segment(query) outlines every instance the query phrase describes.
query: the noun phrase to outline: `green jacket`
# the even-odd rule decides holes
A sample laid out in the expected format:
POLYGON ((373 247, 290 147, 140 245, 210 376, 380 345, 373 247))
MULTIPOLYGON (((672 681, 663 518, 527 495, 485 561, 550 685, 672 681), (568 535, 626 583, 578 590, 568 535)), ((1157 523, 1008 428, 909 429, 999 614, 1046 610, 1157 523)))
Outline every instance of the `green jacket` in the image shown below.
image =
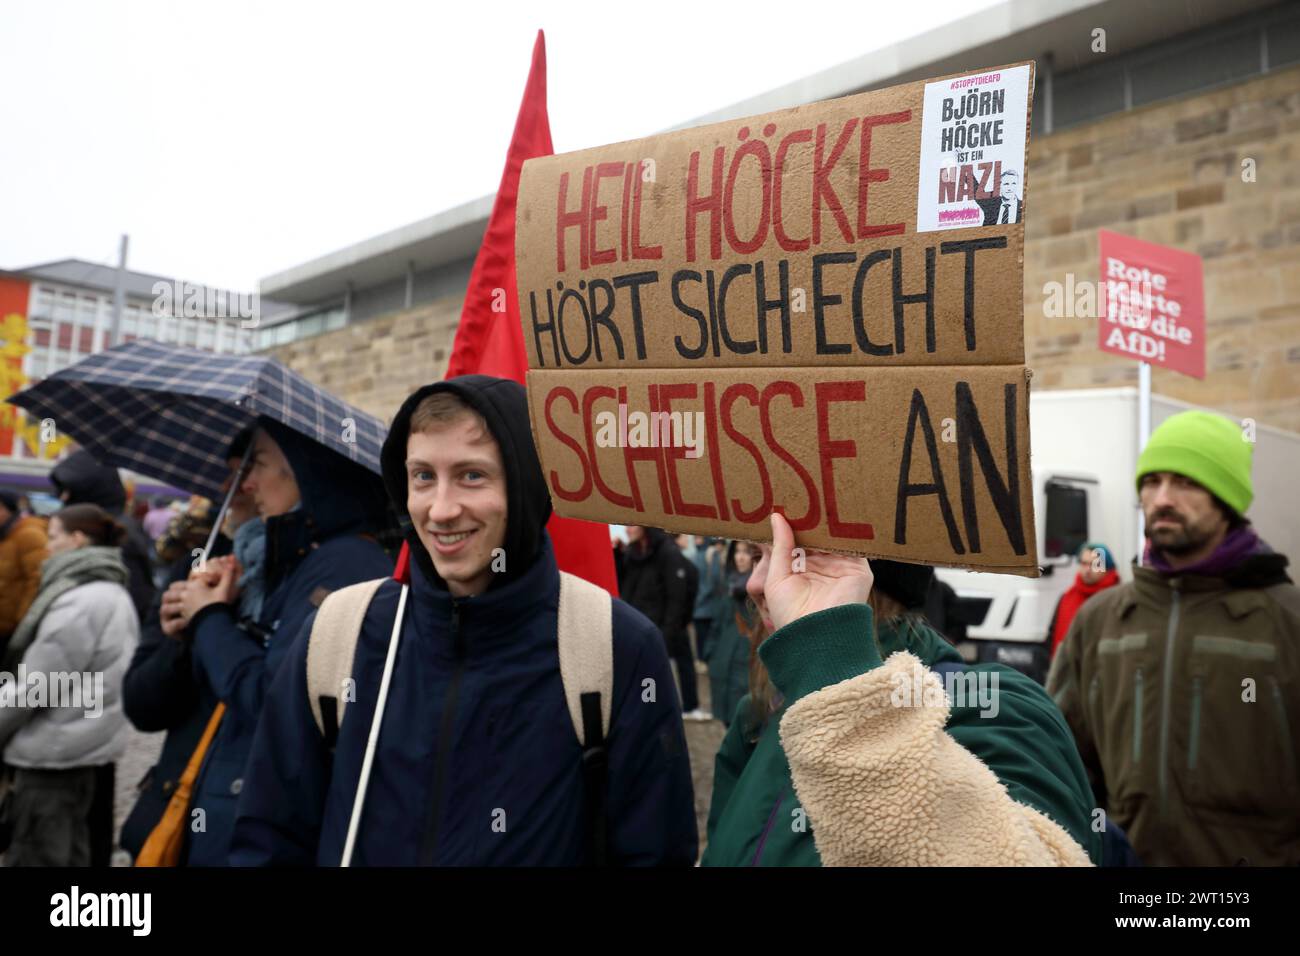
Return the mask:
POLYGON ((1228 579, 1193 576, 1165 576, 1150 568, 1134 567, 1134 581, 1097 595, 1083 605, 1054 661, 1047 685, 1072 728, 1100 806, 1124 829, 1144 865, 1300 865, 1300 779, 1297 774, 1300 733, 1300 592, 1285 576, 1286 557, 1269 553, 1249 558, 1228 579))
MULTIPOLYGON (((784 695, 779 708, 764 724, 755 727, 748 696, 742 699, 715 761, 713 793, 702 865, 820 865, 825 862, 985 863, 1042 862, 984 837, 1004 817, 1033 817, 1033 827, 1055 830, 1077 855, 1077 862, 1100 862, 1100 836, 1092 828, 1092 794, 1068 728, 1047 694, 1027 677, 1001 665, 961 666, 961 656, 932 629, 908 616, 886 624, 872 641, 873 613, 865 604, 834 608, 798 620, 767 638, 759 652, 775 687, 784 695), (996 673, 996 709, 963 694, 963 705, 932 709, 933 734, 956 742, 927 740, 925 734, 889 730, 912 720, 912 713, 880 703, 888 688, 870 687, 910 660, 926 675, 933 664, 967 675, 983 675, 986 687, 996 673), (854 765, 850 783, 812 809, 821 785, 816 772, 828 767, 833 774, 846 746, 857 748, 843 763, 854 765), (1002 802, 990 813, 986 804, 979 810, 943 791, 947 776, 975 774, 982 799, 1002 802), (813 839, 819 811, 828 825, 860 839, 858 852, 827 854, 829 833, 813 839), (970 834, 972 850, 964 857, 932 849, 951 835, 970 834), (897 832, 900 840, 917 836, 901 833, 914 825, 930 827, 930 845, 889 845, 897 832), (884 744, 863 752, 860 741, 878 728, 884 728, 884 744), (838 696, 857 686, 865 696, 861 704, 838 696), (898 760, 917 739, 923 744, 916 759, 898 760), (939 772, 917 773, 919 763, 932 760, 939 772), (895 823, 891 817, 898 803, 911 808, 895 823), (793 776, 786 749, 793 745, 798 772, 793 776), (848 720, 837 744, 835 726, 848 720)), ((841 847, 846 834, 834 834, 841 847)))
POLYGON ((748 576, 728 576, 725 601, 717 602, 713 626, 712 650, 708 664, 712 713, 715 718, 724 722, 731 720, 739 701, 747 694, 751 646, 749 637, 742 632, 737 617, 742 615, 752 619, 753 613, 747 599, 738 599, 731 593, 732 587, 743 584, 748 576))

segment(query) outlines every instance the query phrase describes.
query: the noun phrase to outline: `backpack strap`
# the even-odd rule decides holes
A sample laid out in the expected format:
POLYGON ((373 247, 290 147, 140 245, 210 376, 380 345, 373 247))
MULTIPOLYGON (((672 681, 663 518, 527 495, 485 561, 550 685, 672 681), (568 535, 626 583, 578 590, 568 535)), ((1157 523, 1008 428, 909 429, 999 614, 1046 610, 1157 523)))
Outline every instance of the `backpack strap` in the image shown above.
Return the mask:
POLYGON ((613 684, 612 601, 607 591, 577 576, 561 571, 560 576, 560 590, 558 616, 558 638, 560 670, 571 719, 580 742, 587 739, 587 723, 584 718, 581 697, 584 692, 600 693, 600 730, 602 737, 607 735, 610 722, 613 684))
POLYGON ((381 578, 348 586, 332 592, 325 598, 316 614, 310 634, 307 656, 307 686, 309 702, 318 728, 330 748, 334 746, 348 699, 343 692, 345 681, 351 678, 355 649, 368 608, 376 592, 388 578, 381 578))
POLYGON ((590 858, 596 865, 607 865, 606 797, 608 762, 606 744, 611 717, 613 686, 612 600, 605 590, 571 574, 560 572, 560 590, 557 627, 560 671, 571 719, 582 748, 583 777, 587 796, 590 858))

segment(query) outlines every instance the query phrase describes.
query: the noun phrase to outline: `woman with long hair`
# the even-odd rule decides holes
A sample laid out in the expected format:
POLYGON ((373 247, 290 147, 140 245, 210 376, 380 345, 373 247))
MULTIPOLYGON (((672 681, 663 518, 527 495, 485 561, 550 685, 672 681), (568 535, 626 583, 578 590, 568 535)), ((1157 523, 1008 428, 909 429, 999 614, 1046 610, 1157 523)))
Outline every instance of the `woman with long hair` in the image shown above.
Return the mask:
POLYGON ((779 513, 772 515, 773 545, 766 545, 746 587, 762 623, 750 696, 739 708, 717 757, 703 865, 1083 865, 1100 859, 1100 838, 1090 828, 1093 800, 1080 759, 1056 706, 1035 682, 1002 665, 965 666, 952 646, 907 608, 916 592, 923 594, 932 569, 820 552, 796 553, 789 523, 779 513), (890 581, 891 594, 872 572, 877 566, 890 581))
POLYGON ((7 866, 89 866, 91 862, 91 830, 88 816, 95 793, 97 767, 115 762, 125 749, 125 720, 120 697, 121 682, 139 635, 138 619, 127 585, 129 577, 118 546, 126 530, 97 504, 79 504, 64 508, 49 519, 49 556, 42 565, 39 590, 7 649, 3 670, 18 673, 18 680, 0 684, 0 743, 5 763, 14 769, 11 815, 12 842, 6 854, 7 866))
POLYGON ((727 726, 732 720, 738 704, 747 692, 756 636, 761 624, 746 590, 746 586, 754 566, 761 557, 761 550, 751 543, 734 541, 728 545, 724 567, 725 580, 722 594, 713 608, 713 647, 709 661, 710 698, 713 717, 727 726))

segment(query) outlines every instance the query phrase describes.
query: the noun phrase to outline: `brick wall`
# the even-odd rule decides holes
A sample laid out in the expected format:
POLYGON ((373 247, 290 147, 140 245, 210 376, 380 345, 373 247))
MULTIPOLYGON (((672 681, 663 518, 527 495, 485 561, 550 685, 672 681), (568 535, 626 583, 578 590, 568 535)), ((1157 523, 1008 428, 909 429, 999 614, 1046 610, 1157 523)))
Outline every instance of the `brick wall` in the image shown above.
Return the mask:
MULTIPOLYGON (((1043 287, 1048 282, 1098 280, 1098 227, 1198 253, 1203 257, 1208 324, 1207 377, 1203 382, 1155 369, 1154 391, 1300 433, 1300 66, 1213 92, 1116 115, 1031 142, 1024 299, 1027 358, 1038 388, 1082 388, 1137 384, 1137 364, 1097 350, 1095 319, 1045 318, 1043 287), (1255 182, 1242 182, 1241 160, 1255 159, 1255 182)), ((462 301, 458 296, 274 349, 274 354, 296 370, 386 421, 412 389, 443 375, 462 301)))
POLYGON ((1073 273, 1076 281, 1099 279, 1098 227, 1198 253, 1204 261, 1207 332, 1205 381, 1153 368, 1153 391, 1300 432, 1300 68, 1292 68, 1220 90, 1115 116, 1032 141, 1028 174, 1029 209, 1025 261, 1025 325, 1027 356, 1038 388, 1084 388, 1137 383, 1137 363, 1098 351, 1095 319, 1045 318, 1043 286, 1073 273), (1242 159, 1255 160, 1255 182, 1242 181, 1242 159))
POLYGON ((270 353, 301 374, 387 423, 404 399, 419 386, 438 380, 446 369, 463 299, 459 296, 442 299, 407 311, 393 313, 272 349, 270 353))

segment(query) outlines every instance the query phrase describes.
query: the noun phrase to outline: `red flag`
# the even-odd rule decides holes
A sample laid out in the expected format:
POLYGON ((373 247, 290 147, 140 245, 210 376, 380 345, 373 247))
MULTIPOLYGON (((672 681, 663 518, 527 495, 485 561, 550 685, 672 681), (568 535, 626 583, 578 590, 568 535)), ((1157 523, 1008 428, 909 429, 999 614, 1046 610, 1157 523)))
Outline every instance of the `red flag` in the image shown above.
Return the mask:
MULTIPOLYGON (((446 377, 477 373, 509 378, 524 384, 527 365, 516 286, 515 221, 519 179, 523 163, 529 158, 553 154, 546 103, 546 72, 544 34, 539 29, 530 70, 500 186, 468 286, 446 377)), ((559 567, 618 594, 608 525, 553 516, 547 524, 559 567)), ((398 563, 398 576, 404 578, 408 556, 403 552, 398 563)))

